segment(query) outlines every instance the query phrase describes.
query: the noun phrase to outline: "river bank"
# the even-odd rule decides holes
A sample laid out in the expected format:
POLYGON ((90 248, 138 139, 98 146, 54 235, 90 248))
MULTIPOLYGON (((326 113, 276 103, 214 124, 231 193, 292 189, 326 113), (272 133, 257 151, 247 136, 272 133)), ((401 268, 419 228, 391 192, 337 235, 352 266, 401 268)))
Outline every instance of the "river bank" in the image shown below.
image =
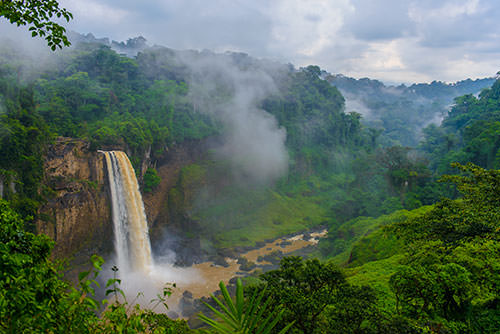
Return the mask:
POLYGON ((236 257, 226 257, 222 263, 218 264, 212 261, 195 264, 189 267, 197 277, 193 280, 182 282, 178 282, 175 289, 169 299, 168 303, 174 311, 183 317, 189 317, 193 315, 197 309, 195 305, 197 299, 204 299, 219 290, 219 282, 223 282, 226 286, 237 277, 243 277, 277 268, 282 257, 287 255, 291 255, 299 251, 307 248, 314 247, 318 244, 320 238, 326 237, 327 232, 326 228, 309 232, 295 234, 282 237, 276 239, 265 243, 259 247, 257 247, 240 254, 236 257))

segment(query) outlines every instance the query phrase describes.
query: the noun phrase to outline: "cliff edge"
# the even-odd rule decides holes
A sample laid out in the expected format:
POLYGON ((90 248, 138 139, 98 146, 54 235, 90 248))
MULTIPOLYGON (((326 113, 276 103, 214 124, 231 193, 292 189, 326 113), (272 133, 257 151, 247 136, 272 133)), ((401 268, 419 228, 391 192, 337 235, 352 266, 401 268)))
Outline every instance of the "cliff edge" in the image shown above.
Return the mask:
POLYGON ((108 191, 108 184, 104 156, 97 152, 90 151, 88 142, 70 138, 58 138, 54 144, 49 148, 45 161, 45 178, 44 182, 53 192, 46 204, 41 207, 38 221, 36 222, 37 232, 50 236, 56 242, 53 252, 54 258, 69 258, 72 266, 78 266, 88 262, 92 254, 106 255, 113 251, 113 233, 111 213, 111 208, 108 191))

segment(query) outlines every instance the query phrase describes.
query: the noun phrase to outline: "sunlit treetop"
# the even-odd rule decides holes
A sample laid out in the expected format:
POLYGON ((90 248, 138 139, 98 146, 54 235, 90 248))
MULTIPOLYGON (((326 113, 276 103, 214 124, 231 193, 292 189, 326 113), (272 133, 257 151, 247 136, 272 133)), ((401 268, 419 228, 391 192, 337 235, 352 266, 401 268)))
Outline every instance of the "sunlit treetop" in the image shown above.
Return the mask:
POLYGON ((66 29, 52 20, 56 18, 62 18, 69 22, 74 16, 64 8, 60 8, 58 2, 54 0, 43 1, 31 0, 20 0, 16 1, 0 0, 0 16, 5 18, 18 26, 25 25, 29 26, 29 31, 31 31, 32 37, 39 36, 44 37, 49 47, 54 51, 58 47, 68 46, 71 44, 65 34, 66 29))

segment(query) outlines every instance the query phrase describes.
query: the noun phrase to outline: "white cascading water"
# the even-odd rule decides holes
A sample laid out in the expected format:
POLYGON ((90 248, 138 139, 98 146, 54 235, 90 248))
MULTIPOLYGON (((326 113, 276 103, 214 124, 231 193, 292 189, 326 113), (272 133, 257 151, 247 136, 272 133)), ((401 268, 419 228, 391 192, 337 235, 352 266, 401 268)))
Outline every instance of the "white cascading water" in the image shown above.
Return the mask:
POLYGON ((143 203, 134 170, 126 154, 120 151, 98 151, 105 155, 111 194, 112 212, 114 231, 116 259, 119 270, 118 275, 122 280, 120 287, 128 298, 134 298, 134 302, 141 304, 145 307, 151 306, 151 301, 158 296, 167 282, 174 282, 186 285, 198 280, 199 274, 195 269, 187 268, 176 268, 172 265, 173 259, 164 258, 165 250, 159 257, 157 263, 153 262, 147 221, 143 203))
POLYGON ((126 274, 132 272, 140 272, 149 274, 153 268, 153 263, 147 221, 143 203, 134 170, 126 154, 120 151, 111 151, 107 152, 101 151, 105 155, 108 173, 111 194, 113 223, 114 227, 115 243, 115 247, 118 265, 121 273, 126 274))

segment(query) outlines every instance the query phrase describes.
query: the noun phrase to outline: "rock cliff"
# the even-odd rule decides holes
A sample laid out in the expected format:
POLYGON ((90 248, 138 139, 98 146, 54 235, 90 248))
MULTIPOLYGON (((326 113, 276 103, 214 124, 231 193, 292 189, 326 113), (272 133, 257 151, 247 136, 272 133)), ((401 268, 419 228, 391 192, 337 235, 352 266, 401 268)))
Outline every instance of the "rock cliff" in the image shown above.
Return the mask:
POLYGON ((89 144, 83 141, 69 138, 58 138, 54 145, 49 148, 45 163, 45 184, 53 190, 53 194, 46 204, 40 210, 40 218, 36 223, 38 232, 46 234, 53 238, 56 242, 52 255, 56 258, 69 258, 73 265, 78 266, 87 262, 92 254, 108 255, 113 249, 113 239, 112 224, 107 177, 103 155, 89 150, 89 144))
MULTIPOLYGON (((53 192, 46 204, 41 207, 38 221, 36 223, 38 233, 45 233, 56 241, 53 256, 60 259, 69 257, 71 266, 77 270, 89 263, 90 255, 97 254, 106 257, 113 253, 113 233, 111 203, 104 155, 90 149, 89 143, 81 140, 69 138, 58 138, 48 151, 45 162, 45 183, 53 192)), ((144 203, 154 245, 169 222, 168 196, 170 189, 176 185, 182 167, 204 158, 207 147, 206 143, 194 141, 174 146, 165 151, 161 157, 152 162, 148 154, 140 164, 143 171, 148 167, 156 167, 161 178, 161 182, 152 193, 143 194, 144 203)), ((183 228, 173 227, 174 233, 183 228)))
POLYGON ((179 180, 182 168, 186 166, 208 158, 209 139, 204 141, 196 141, 186 142, 181 145, 171 147, 163 157, 157 161, 156 168, 161 179, 161 182, 153 192, 147 194, 143 194, 143 198, 150 229, 150 236, 153 248, 153 252, 161 256, 165 249, 173 250, 176 254, 177 265, 190 265, 194 260, 196 263, 200 247, 199 235, 196 233, 197 227, 191 222, 189 218, 179 220, 173 219, 173 212, 177 212, 181 208, 176 208, 173 201, 169 198, 171 195, 171 190, 178 185, 179 180))
POLYGON ((161 179, 160 183, 152 193, 143 194, 143 199, 149 224, 152 229, 156 228, 160 225, 164 225, 168 224, 168 198, 169 192, 176 184, 182 167, 197 162, 206 158, 205 156, 208 149, 208 143, 199 141, 191 141, 180 145, 171 147, 157 162, 155 166, 161 179))

